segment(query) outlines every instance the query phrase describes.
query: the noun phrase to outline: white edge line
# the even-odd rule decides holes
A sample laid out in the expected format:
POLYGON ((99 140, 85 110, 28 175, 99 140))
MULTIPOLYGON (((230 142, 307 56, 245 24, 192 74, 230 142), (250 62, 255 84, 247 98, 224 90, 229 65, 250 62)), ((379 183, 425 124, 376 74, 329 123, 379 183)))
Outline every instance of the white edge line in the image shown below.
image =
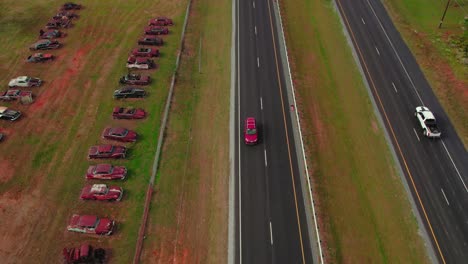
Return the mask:
MULTIPOLYGON (((241 180, 241 168, 240 145, 240 140, 238 146, 238 184, 239 188, 238 192, 238 201, 239 211, 238 215, 239 215, 238 221, 239 225, 239 263, 242 264, 242 203, 241 180)), ((240 124, 240 67, 240 35, 237 35, 237 82, 238 104, 238 124, 240 124)), ((236 3, 236 22, 237 20, 236 28, 236 32, 238 32, 239 26, 239 0, 234 0, 236 3)))
POLYGON ((464 187, 466 192, 468 192, 468 189, 460 173, 451 156, 443 140, 441 140, 443 146, 452 163, 452 164, 456 171, 458 176, 462 183, 464 187))
POLYGON ((415 128, 413 128, 413 130, 418 140, 419 142, 420 140, 420 139, 417 132, 415 128))
POLYGON ((271 221, 269 222, 270 228, 270 240, 272 246, 273 244, 273 238, 272 229, 272 225, 271 221))
POLYGON ((284 36, 284 30, 282 21, 281 10, 279 6, 279 1, 275 1, 279 15, 279 20, 282 32, 281 36, 285 48, 285 52, 287 60, 287 64, 289 75, 289 80, 292 88, 293 100, 294 104, 297 124, 299 128, 300 139, 303 159, 306 172, 308 186, 310 199, 312 203, 312 211, 314 220, 314 224, 317 242, 319 251, 319 255, 320 263, 324 263, 323 252, 321 244, 320 236, 318 227, 317 216, 315 209, 315 203, 313 197, 311 185, 310 181, 310 177, 305 152, 303 138, 301 128, 295 96, 295 90, 294 85, 292 81, 291 74, 288 51, 286 43, 284 36))
POLYGON ((447 205, 450 205, 448 200, 442 188, 441 189, 442 193, 446 201, 447 205))

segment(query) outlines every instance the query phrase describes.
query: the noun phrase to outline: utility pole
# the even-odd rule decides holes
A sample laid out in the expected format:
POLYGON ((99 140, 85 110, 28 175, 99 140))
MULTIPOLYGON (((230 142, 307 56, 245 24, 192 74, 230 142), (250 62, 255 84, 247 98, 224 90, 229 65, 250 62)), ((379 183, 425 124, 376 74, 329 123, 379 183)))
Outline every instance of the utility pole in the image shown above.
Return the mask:
POLYGON ((440 29, 442 25, 444 19, 450 3, 450 0, 448 0, 447 3, 447 4, 444 11, 443 15, 439 24, 439 27, 438 28, 440 29))

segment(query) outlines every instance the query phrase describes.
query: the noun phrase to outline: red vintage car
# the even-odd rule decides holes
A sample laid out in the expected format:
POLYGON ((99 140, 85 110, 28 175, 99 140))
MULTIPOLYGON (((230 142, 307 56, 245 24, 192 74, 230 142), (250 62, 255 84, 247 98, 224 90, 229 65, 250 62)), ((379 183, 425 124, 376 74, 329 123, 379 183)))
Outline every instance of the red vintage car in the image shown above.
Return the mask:
POLYGON ((67 230, 70 231, 82 233, 102 235, 111 235, 116 222, 107 218, 99 218, 94 215, 82 215, 74 214, 71 218, 67 227, 67 230))
POLYGON ((159 50, 154 48, 136 48, 132 51, 132 55, 138 57, 158 57, 159 55, 159 50))
POLYGON ((89 148, 88 154, 88 158, 92 159, 103 158, 116 159, 121 158, 125 158, 126 152, 126 148, 122 146, 118 146, 107 144, 103 145, 93 146, 89 148))
POLYGON ((129 130, 125 128, 120 127, 117 127, 113 128, 107 128, 103 130, 102 136, 104 139, 120 141, 121 142, 135 142, 137 139, 137 133, 131 130, 129 130))
POLYGON ((64 260, 66 264, 89 263, 104 263, 106 254, 105 250, 101 248, 94 249, 93 247, 88 244, 83 244, 78 247, 74 248, 63 248, 63 254, 64 260))
POLYGON ((111 201, 120 201, 122 197, 123 193, 123 189, 121 187, 115 186, 111 186, 109 187, 105 184, 94 184, 92 185, 87 185, 83 188, 81 193, 80 198, 84 200, 88 200, 111 201))
POLYGON ((148 85, 151 81, 151 80, 150 76, 146 75, 143 75, 135 73, 130 73, 121 77, 119 81, 120 84, 135 85, 148 85))
POLYGON ((145 29, 144 33, 147 35, 165 35, 169 34, 169 29, 167 27, 155 26, 146 26, 145 29))
POLYGON ((173 24, 173 23, 172 19, 165 17, 155 17, 157 18, 150 19, 148 25, 151 26, 172 26, 173 24))
POLYGON ((125 179, 126 175, 127 175, 127 171, 126 167, 120 166, 114 166, 110 164, 96 164, 98 165, 93 165, 89 166, 88 171, 87 169, 86 179, 112 180, 117 180, 115 179, 121 180, 125 179))
POLYGON ((143 109, 139 108, 131 108, 119 107, 115 107, 113 111, 112 116, 115 119, 140 119, 145 118, 146 114, 146 113, 143 109))
POLYGON ((244 133, 244 138, 245 144, 250 145, 256 144, 258 141, 258 132, 255 118, 251 117, 249 117, 245 120, 244 133))

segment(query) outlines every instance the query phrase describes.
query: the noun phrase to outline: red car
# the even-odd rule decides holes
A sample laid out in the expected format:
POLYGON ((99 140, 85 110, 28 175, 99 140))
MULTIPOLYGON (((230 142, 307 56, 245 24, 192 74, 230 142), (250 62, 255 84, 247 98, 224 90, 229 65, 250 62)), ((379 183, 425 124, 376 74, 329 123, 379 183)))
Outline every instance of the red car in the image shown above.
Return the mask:
POLYGON ((132 55, 136 56, 137 57, 158 57, 159 55, 159 50, 154 48, 136 48, 132 51, 132 55))
POLYGON ((144 33, 147 35, 165 35, 169 34, 169 29, 165 27, 157 26, 147 26, 144 33))
POLYGON ((244 138, 245 144, 250 145, 256 144, 258 141, 258 132, 255 118, 251 117, 249 117, 245 120, 244 133, 244 138))
POLYGON ((94 215, 82 215, 74 214, 70 220, 67 229, 69 231, 92 234, 103 235, 111 235, 116 222, 107 218, 99 218, 94 215))
POLYGON ((78 247, 74 248, 63 248, 63 254, 64 260, 66 264, 89 263, 104 263, 105 259, 106 251, 101 248, 94 249, 93 247, 88 244, 83 244, 78 247))
POLYGON ((121 142, 135 142, 137 139, 137 133, 131 130, 124 128, 118 127, 114 127, 116 128, 106 128, 103 132, 102 136, 104 139, 120 141, 121 142))
POLYGON ((157 17, 150 20, 148 24, 150 26, 172 26, 173 24, 173 23, 172 19, 165 17, 157 17))
POLYGON ((119 107, 115 107, 113 111, 112 116, 115 119, 141 119, 145 118, 146 114, 146 113, 143 109, 139 108, 131 108, 119 107))
POLYGON ((92 185, 88 185, 83 188, 81 193, 80 198, 84 200, 88 200, 111 201, 120 201, 122 197, 123 193, 123 189, 121 187, 115 186, 111 186, 109 187, 105 184, 94 184, 92 185))
POLYGON ((146 75, 143 75, 135 73, 128 73, 120 78, 119 82, 120 84, 135 85, 148 85, 151 81, 151 80, 150 76, 146 75))
POLYGON ((92 159, 103 158, 113 158, 111 159, 125 158, 126 152, 126 148, 122 146, 118 146, 107 144, 103 145, 93 146, 89 148, 88 154, 88 158, 92 159))
POLYGON ((117 180, 115 179, 121 180, 125 179, 126 175, 127 175, 127 171, 126 167, 120 166, 114 166, 110 164, 96 164, 98 165, 93 165, 89 166, 88 171, 87 169, 86 179, 112 180, 117 180))

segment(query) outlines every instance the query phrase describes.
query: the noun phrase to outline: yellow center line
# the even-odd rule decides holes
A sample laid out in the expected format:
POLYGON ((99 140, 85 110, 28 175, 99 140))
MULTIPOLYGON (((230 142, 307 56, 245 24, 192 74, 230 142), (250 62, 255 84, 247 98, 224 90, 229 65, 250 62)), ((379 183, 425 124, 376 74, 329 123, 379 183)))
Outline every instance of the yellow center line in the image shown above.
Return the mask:
POLYGON ((446 262, 443 255, 429 219, 417 189, 411 173, 406 161, 405 157, 402 151, 386 112, 381 99, 375 85, 361 51, 358 45, 353 31, 352 30, 346 15, 344 11, 340 0, 337 0, 338 4, 344 19, 350 32, 356 48, 362 61, 372 86, 382 110, 391 133, 396 145, 401 158, 402 158, 405 168, 408 174, 412 184, 412 186, 415 192, 419 203, 421 207, 426 221, 429 227, 432 236, 435 242, 438 252, 439 253, 443 263, 445 264, 446 262))
POLYGON ((297 200, 296 189, 294 179, 294 175, 292 162, 290 145, 287 126, 286 123, 286 117, 284 109, 284 100, 282 94, 282 88, 280 76, 279 71, 279 67, 276 48, 275 37, 273 26, 272 17, 271 13, 270 0, 267 0, 269 13, 271 31, 272 35, 272 40, 273 44, 276 69, 277 76, 281 101, 281 106, 283 117, 283 122, 285 130, 288 152, 292 184, 293 188, 294 197, 296 213, 297 221, 299 232, 300 241, 302 257, 302 262, 305 263, 305 259, 303 241, 300 221, 297 200))

